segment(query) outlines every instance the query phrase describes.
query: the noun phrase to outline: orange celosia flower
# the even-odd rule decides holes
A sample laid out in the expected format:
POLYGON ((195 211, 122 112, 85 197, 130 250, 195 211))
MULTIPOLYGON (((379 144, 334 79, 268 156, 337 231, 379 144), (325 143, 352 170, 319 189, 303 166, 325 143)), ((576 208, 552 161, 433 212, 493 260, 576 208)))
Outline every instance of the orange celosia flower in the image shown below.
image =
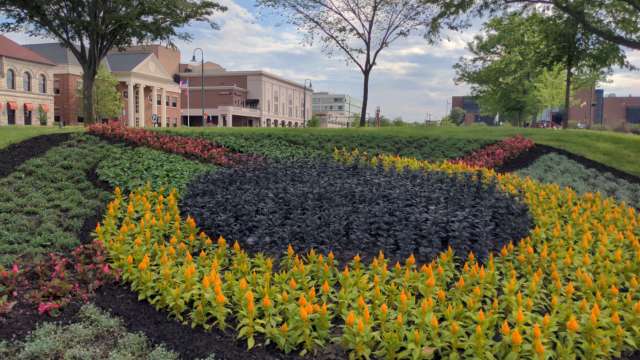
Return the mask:
POLYGON ((322 286, 322 292, 324 295, 328 295, 330 292, 330 287, 328 281, 325 280, 322 286))
POLYGON ((293 247, 289 244, 287 249, 287 253, 289 257, 292 257, 294 254, 295 253, 293 247))
POLYGON ((129 255, 127 258, 127 262, 129 265, 133 264, 134 259, 133 259, 132 255, 129 255))
POLYGON ((218 292, 215 299, 217 304, 222 305, 225 303, 226 299, 224 295, 220 292, 218 292))
POLYGON ((304 295, 301 295, 299 298, 298 302, 299 306, 304 307, 307 305, 307 301, 304 295))
POLYGON ((149 257, 146 253, 143 259, 138 266, 139 270, 144 271, 148 268, 149 264, 149 257))
POLYGON ((536 322, 533 327, 533 334, 536 339, 540 338, 542 334, 541 331, 540 327, 536 322))
POLYGON ((536 339, 535 341, 534 339, 534 349, 535 353, 539 355, 543 355, 545 350, 544 351, 544 347, 541 342, 540 339, 536 339))
POLYGON ((611 316, 611 318, 612 322, 616 325, 619 325, 621 321, 618 312, 617 312, 614 311, 611 316))
POLYGON ((299 312, 300 317, 303 321, 307 321, 308 319, 308 313, 305 307, 300 307, 299 312))
POLYGON ((438 329, 439 326, 439 322, 437 318, 433 314, 430 321, 431 326, 435 329, 438 329))
POLYGON ((524 314, 521 308, 519 308, 516 315, 516 322, 519 324, 521 324, 525 322, 524 314))
POLYGON ((288 325, 285 323, 283 323, 280 328, 280 331, 284 334, 286 334, 288 331, 288 325))
POLYGON ((358 322, 357 327, 357 331, 362 334, 363 332, 364 334, 364 324, 362 319, 359 319, 358 322))
POLYGON ((355 313, 352 311, 350 311, 346 319, 345 320, 345 325, 349 327, 351 327, 354 325, 355 321, 355 313))
POLYGON ((426 286, 430 288, 433 288, 435 286, 436 282, 435 278, 432 276, 431 276, 427 279, 426 284, 426 286))
POLYGON ((451 332, 454 336, 459 332, 460 328, 457 322, 456 321, 452 321, 451 324, 451 332))
POLYGON ((575 317, 572 314, 568 322, 567 320, 566 326, 569 331, 573 333, 578 332, 580 327, 575 317))
POLYGON ((523 339, 518 330, 517 329, 513 331, 511 335, 511 341, 514 346, 519 346, 522 344, 523 340, 523 339))
POLYGON ((386 316, 388 312, 388 307, 386 303, 383 303, 380 308, 380 311, 383 317, 387 317, 386 316))
POLYGON ((272 305, 272 302, 269 297, 268 294, 265 294, 264 299, 263 297, 262 304, 263 308, 268 309, 270 309, 272 305))
POLYGON ((511 331, 510 327, 507 321, 505 320, 502 325, 501 329, 502 335, 506 337, 510 335, 511 331))
POLYGON ((289 287, 293 290, 295 290, 297 286, 297 283, 294 278, 291 278, 289 282, 289 287))
POLYGON ((413 266, 416 262, 416 260, 413 254, 412 253, 406 261, 406 264, 408 267, 413 266))

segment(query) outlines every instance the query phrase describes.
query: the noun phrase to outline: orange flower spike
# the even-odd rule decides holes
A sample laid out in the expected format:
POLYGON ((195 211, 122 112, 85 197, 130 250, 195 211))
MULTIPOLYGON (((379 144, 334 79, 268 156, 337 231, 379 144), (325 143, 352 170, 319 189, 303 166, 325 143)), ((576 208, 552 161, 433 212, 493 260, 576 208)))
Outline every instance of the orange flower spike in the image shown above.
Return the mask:
POLYGON ((565 288, 566 295, 567 295, 570 299, 575 291, 575 289, 572 281, 571 280, 565 288))
POLYGON ((396 320, 397 325, 399 326, 403 326, 404 322, 404 321, 403 317, 401 313, 398 313, 396 320))
POLYGON ((298 304, 301 307, 305 307, 307 305, 307 301, 304 295, 302 295, 299 297, 298 304))
POLYGON ((352 311, 351 310, 348 314, 346 319, 345 320, 345 324, 347 327, 351 327, 354 325, 355 321, 355 313, 352 311))
POLYGON ((233 248, 235 252, 240 252, 241 250, 241 248, 237 240, 236 240, 233 245, 233 248))
POLYGON ((522 325, 524 323, 525 319, 524 314, 521 308, 519 308, 516 315, 516 322, 520 325, 522 325))
POLYGON ((326 295, 328 295, 330 292, 330 287, 328 281, 325 280, 323 284, 321 289, 323 294, 326 295))
POLYGON ((202 281, 202 285, 203 289, 208 290, 210 287, 210 281, 208 276, 204 276, 202 281))
POLYGON ((509 325, 507 321, 505 320, 502 325, 501 327, 501 331, 504 337, 506 337, 510 336, 511 332, 510 326, 509 325))
POLYGON ((293 248, 290 243, 287 248, 287 253, 288 257, 292 258, 295 253, 293 248))
POLYGON ((220 292, 216 294, 216 299, 215 297, 216 303, 219 305, 223 305, 226 301, 226 297, 225 299, 224 295, 220 292))
POLYGON ((540 339, 536 339, 535 341, 534 339, 534 352, 540 357, 542 357, 545 351, 544 347, 540 339))
POLYGON ((451 333, 454 337, 459 332, 460 328, 457 322, 456 321, 452 321, 451 324, 451 333))
POLYGON ((426 286, 429 288, 433 288, 435 286, 436 282, 434 276, 430 276, 426 281, 426 286))
POLYGON ((478 313, 478 320, 479 322, 483 322, 486 318, 483 310, 481 308, 478 313))
POLYGON ((309 300, 312 301, 314 300, 316 296, 316 292, 314 287, 312 287, 309 292, 309 300))
POLYGON ((132 265, 134 261, 133 257, 131 256, 133 255, 129 255, 127 258, 127 264, 132 265))
POLYGON ((437 294, 437 296, 440 301, 444 301, 446 298, 446 294, 444 290, 440 289, 437 294))
POLYGON ((437 330, 439 326, 439 322, 437 317, 434 316, 436 315, 432 315, 431 318, 430 323, 432 328, 437 330))
POLYGON ((227 247, 226 246, 226 241, 224 237, 223 236, 219 236, 217 243, 218 247, 223 248, 227 247))
POLYGON ((333 252, 331 250, 328 254, 328 258, 331 264, 332 262, 333 264, 333 262, 335 258, 335 256, 333 252))
POLYGON ((143 271, 147 270, 147 269, 149 265, 149 257, 146 253, 143 259, 138 266, 139 270, 143 271))
POLYGON ((289 282, 289 286, 291 290, 295 290, 297 286, 297 283, 294 278, 291 278, 289 282))
POLYGON ((521 345, 523 341, 523 339, 518 330, 517 329, 513 331, 511 335, 511 341, 513 345, 517 347, 521 345))
POLYGON ((358 320, 357 329, 358 333, 363 334, 365 329, 364 327, 364 323, 362 319, 360 319, 358 320))
POLYGON ((618 288, 614 285, 612 285, 610 289, 610 292, 613 297, 618 297, 616 296, 620 293, 619 292, 618 288))
POLYGON ((413 254, 412 254, 407 258, 406 263, 407 267, 411 267, 411 266, 415 265, 416 261, 416 260, 413 254))
POLYGON ((387 318, 386 317, 388 313, 388 307, 386 303, 383 303, 380 307, 380 312, 383 318, 387 318))
POLYGON ((308 315, 309 315, 305 307, 300 307, 299 311, 300 319, 306 322, 308 319, 308 315))
POLYGON ((614 311, 611 316, 611 322, 612 320, 613 324, 618 325, 621 323, 621 320, 619 315, 618 312, 614 311))
POLYGON ((369 323, 371 319, 371 315, 368 307, 365 307, 363 312, 363 316, 365 323, 369 323))
POLYGON ((363 296, 362 295, 358 298, 357 302, 358 308, 362 310, 366 305, 366 303, 363 296))
POLYGON ((280 328, 281 333, 283 334, 287 334, 287 333, 289 329, 287 324, 285 323, 283 323, 280 328))
POLYGON ((571 315, 569 321, 567 321, 566 326, 569 332, 574 333, 576 333, 580 328, 579 324, 576 319, 574 315, 571 315))
POLYGON ((540 327, 538 323, 535 323, 533 327, 533 334, 535 339, 537 339, 541 338, 542 334, 540 327))
POLYGON ((239 287, 241 291, 247 290, 248 286, 248 284, 246 278, 241 278, 239 282, 239 287))

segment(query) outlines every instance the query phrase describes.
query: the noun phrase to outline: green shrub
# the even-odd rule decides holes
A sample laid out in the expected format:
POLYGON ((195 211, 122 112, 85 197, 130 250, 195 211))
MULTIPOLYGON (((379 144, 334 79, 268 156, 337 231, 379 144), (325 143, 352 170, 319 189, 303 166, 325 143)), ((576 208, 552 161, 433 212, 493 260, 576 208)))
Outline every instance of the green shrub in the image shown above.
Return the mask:
POLYGON ((294 158, 330 158, 335 148, 350 150, 357 149, 376 154, 390 154, 436 161, 461 157, 468 153, 491 143, 491 140, 481 139, 468 139, 431 136, 414 136, 407 133, 397 134, 369 131, 325 131, 305 129, 294 130, 288 129, 264 131, 213 131, 201 130, 179 131, 178 134, 201 137, 214 141, 237 152, 259 154, 273 159, 294 158))
POLYGON ((9 264, 19 255, 36 255, 52 251, 68 250, 79 244, 78 235, 86 218, 94 214, 96 210, 107 201, 109 194, 95 187, 87 178, 87 172, 110 153, 113 146, 91 136, 77 134, 69 141, 52 149, 42 156, 28 161, 7 177, 0 179, 0 264, 9 264))
POLYGON ((96 170, 100 179, 106 181, 113 187, 120 186, 123 190, 130 191, 143 186, 148 182, 156 189, 162 187, 169 189, 175 188, 181 191, 191 179, 199 174, 213 170, 214 166, 187 159, 181 156, 143 147, 132 148, 120 145, 114 148, 107 158, 100 162, 96 170))
POLYGON ((589 192, 598 192, 607 197, 613 197, 639 209, 640 205, 640 185, 631 183, 610 173, 603 173, 594 169, 590 169, 575 161, 565 156, 551 153, 541 157, 528 167, 517 172, 522 176, 527 176, 545 183, 556 183, 564 187, 570 187, 582 194, 589 192))
POLYGON ((147 338, 141 333, 128 333, 121 320, 113 317, 91 304, 82 307, 78 315, 79 321, 68 325, 62 325, 51 323, 46 323, 40 326, 22 342, 10 343, 0 343, 0 357, 24 360, 49 359, 147 359, 161 359, 165 360, 178 359, 178 354, 168 350, 161 346, 152 347, 147 338))

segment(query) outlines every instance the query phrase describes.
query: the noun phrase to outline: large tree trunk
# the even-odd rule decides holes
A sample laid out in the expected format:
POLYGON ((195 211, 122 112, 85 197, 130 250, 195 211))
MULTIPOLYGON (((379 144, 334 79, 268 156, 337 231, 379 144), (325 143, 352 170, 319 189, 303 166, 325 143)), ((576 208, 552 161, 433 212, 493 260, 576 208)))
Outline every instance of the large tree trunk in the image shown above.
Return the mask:
POLYGON ((368 71, 364 72, 363 91, 362 107, 361 111, 360 124, 361 128, 366 126, 367 118, 368 92, 369 82, 369 71, 371 70, 366 70, 368 71))
POLYGON ((84 68, 83 81, 83 92, 82 96, 83 102, 83 113, 85 124, 91 124, 95 122, 95 117, 94 86, 95 78, 97 74, 97 70, 90 67, 84 68))
POLYGON ((566 72, 567 70, 566 79, 565 101, 564 108, 564 114, 562 122, 562 128, 567 130, 569 123, 569 117, 571 101, 571 87, 572 81, 573 55, 574 54, 570 53, 567 55, 566 72))

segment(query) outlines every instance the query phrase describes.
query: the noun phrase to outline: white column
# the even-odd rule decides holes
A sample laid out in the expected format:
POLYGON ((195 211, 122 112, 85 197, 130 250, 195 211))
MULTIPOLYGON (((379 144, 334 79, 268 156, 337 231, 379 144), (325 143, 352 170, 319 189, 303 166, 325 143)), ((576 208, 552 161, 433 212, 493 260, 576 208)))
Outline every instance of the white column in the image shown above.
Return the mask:
POLYGON ((134 85, 132 81, 128 81, 127 84, 128 88, 127 92, 128 96, 128 107, 127 111, 128 121, 128 126, 130 127, 134 127, 135 121, 135 108, 134 95, 135 97, 134 89, 134 85))
POLYGON ((232 113, 228 113, 227 116, 227 127, 233 127, 233 115, 232 113))
POLYGON ((156 116, 157 117, 161 116, 160 115, 158 112, 157 97, 158 93, 157 88, 158 87, 154 86, 152 88, 152 114, 156 116))
POLYGON ((138 94, 139 112, 139 124, 138 122, 139 127, 145 127, 145 105, 144 90, 144 86, 143 84, 139 84, 138 94))
POLYGON ((168 125, 167 113, 166 98, 166 89, 162 88, 161 94, 162 118, 162 127, 167 127, 168 125))

